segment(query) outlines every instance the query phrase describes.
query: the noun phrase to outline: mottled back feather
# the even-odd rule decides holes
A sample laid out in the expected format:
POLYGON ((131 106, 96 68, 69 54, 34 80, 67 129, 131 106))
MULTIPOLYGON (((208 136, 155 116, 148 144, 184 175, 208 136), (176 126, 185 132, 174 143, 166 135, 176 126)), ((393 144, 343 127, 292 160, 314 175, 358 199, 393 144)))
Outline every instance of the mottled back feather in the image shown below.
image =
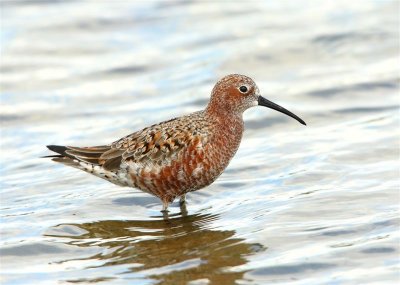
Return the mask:
POLYGON ((195 112, 190 115, 166 121, 146 128, 140 131, 135 132, 109 145, 89 147, 77 147, 67 146, 65 151, 62 154, 70 158, 96 165, 102 166, 105 170, 112 171, 118 170, 122 162, 127 163, 134 163, 145 166, 158 166, 167 165, 177 157, 180 151, 191 146, 194 141, 198 144, 199 141, 204 146, 209 140, 211 125, 200 112, 195 112))
POLYGON ((200 141, 204 146, 210 138, 211 123, 204 119, 201 112, 195 112, 188 116, 177 118, 154 125, 129 135, 111 144, 111 150, 103 154, 101 158, 105 158, 117 151, 122 152, 122 161, 140 163, 150 166, 153 165, 166 165, 176 158, 180 151, 185 148, 190 147, 193 141, 200 141))

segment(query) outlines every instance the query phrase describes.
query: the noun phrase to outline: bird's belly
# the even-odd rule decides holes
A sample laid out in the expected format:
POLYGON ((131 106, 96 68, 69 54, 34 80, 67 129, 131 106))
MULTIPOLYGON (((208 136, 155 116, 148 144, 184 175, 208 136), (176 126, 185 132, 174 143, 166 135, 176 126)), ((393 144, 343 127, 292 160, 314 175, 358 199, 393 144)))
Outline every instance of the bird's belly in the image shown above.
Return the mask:
POLYGON ((237 148, 229 152, 222 148, 211 144, 203 148, 198 148, 191 151, 184 152, 173 161, 166 165, 162 166, 144 167, 140 165, 131 165, 129 172, 131 182, 131 186, 135 187, 159 197, 163 200, 171 200, 188 192, 195 191, 205 187, 214 182, 227 166, 230 160, 233 156, 237 148))

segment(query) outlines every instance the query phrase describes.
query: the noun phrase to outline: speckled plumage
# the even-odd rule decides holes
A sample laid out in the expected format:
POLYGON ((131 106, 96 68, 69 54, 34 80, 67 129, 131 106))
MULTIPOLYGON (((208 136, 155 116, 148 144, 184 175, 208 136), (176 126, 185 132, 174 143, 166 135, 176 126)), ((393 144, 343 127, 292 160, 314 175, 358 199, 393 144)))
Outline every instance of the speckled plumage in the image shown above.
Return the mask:
POLYGON ((212 92, 210 102, 205 110, 156 124, 122 138, 109 145, 92 147, 48 146, 48 148, 60 154, 56 156, 54 160, 80 169, 107 180, 117 185, 134 187, 161 198, 164 211, 176 197, 184 197, 186 193, 200 189, 213 183, 227 166, 239 147, 243 132, 243 122, 242 115, 245 110, 258 104, 260 95, 256 84, 248 77, 241 75, 228 75, 217 82, 212 92), (239 91, 245 85, 247 92, 239 91))

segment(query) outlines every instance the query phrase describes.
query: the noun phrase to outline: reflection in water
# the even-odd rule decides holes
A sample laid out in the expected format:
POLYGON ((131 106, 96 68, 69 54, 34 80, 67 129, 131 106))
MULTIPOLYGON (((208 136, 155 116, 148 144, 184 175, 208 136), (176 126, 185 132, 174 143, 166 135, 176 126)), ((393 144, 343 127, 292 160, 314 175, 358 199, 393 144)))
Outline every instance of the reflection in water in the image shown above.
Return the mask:
MULTIPOLYGON (((234 284, 237 280, 242 279, 245 272, 237 272, 225 269, 244 264, 248 261, 245 257, 263 249, 262 245, 245 243, 243 239, 234 237, 236 231, 210 229, 210 223, 218 218, 218 215, 202 214, 175 217, 168 219, 162 219, 143 221, 126 220, 122 221, 114 220, 109 220, 78 224, 64 224, 53 227, 47 236, 62 238, 64 243, 81 247, 101 247, 108 249, 106 253, 96 254, 85 259, 104 261, 99 267, 125 265, 129 271, 125 273, 139 273, 153 279, 159 280, 162 284, 185 284, 190 280, 208 279, 211 284, 234 284), (86 232, 82 234, 76 234, 77 230, 86 232)), ((95 280, 70 280, 71 282, 104 280, 104 276, 95 280)))

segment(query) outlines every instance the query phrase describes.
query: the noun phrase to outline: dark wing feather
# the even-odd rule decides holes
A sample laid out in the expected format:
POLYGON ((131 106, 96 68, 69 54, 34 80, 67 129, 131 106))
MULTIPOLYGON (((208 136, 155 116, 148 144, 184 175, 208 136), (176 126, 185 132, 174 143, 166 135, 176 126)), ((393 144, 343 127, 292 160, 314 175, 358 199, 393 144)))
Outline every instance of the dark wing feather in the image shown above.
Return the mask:
POLYGON ((110 159, 105 160, 104 164, 102 166, 107 170, 113 171, 118 169, 120 167, 122 160, 122 156, 118 156, 110 159))

